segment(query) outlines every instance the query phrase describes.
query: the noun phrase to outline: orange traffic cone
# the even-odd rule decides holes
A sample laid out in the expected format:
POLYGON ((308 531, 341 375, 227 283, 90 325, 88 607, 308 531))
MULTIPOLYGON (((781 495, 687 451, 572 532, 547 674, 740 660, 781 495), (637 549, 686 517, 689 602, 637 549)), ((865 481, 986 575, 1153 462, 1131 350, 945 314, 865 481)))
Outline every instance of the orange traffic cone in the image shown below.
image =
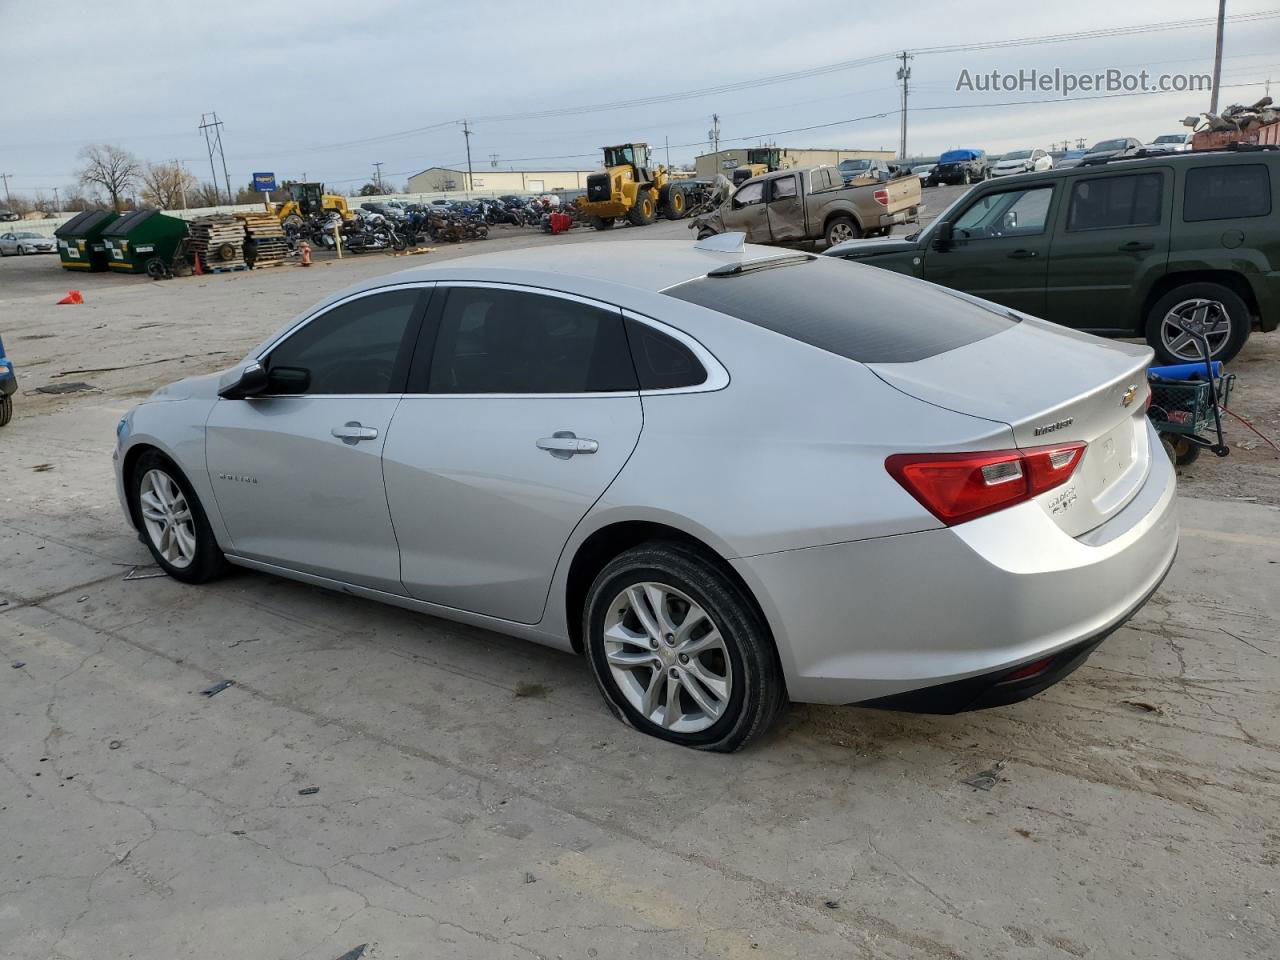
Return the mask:
POLYGON ((200 255, 197 251, 194 255, 193 275, 198 276, 203 275, 203 270, 201 264, 201 259, 200 255))
POLYGON ((70 290, 67 296, 57 302, 57 305, 80 305, 86 303, 78 290, 70 290))

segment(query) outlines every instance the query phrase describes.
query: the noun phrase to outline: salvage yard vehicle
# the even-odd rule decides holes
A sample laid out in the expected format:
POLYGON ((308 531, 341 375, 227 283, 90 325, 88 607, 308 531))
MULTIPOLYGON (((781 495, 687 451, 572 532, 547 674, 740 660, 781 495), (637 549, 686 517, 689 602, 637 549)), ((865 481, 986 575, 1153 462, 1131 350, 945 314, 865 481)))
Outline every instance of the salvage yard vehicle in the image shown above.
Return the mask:
POLYGON ((323 183, 287 181, 284 185, 290 195, 290 199, 278 205, 276 213, 284 225, 300 228, 305 219, 324 218, 336 214, 346 222, 355 217, 346 197, 325 192, 323 183))
POLYGON ((17 255, 24 255, 28 253, 57 253, 56 239, 29 232, 9 232, 0 235, 0 256, 17 255))
POLYGON ((1178 324, 1184 319, 1206 334, 1213 359, 1231 360, 1254 329, 1273 331, 1280 322, 1280 223, 1275 216, 1274 197, 1280 197, 1280 149, 1246 147, 1209 152, 1183 152, 1021 175, 1014 181, 995 181, 975 187, 915 235, 883 241, 844 244, 826 252, 830 255, 919 277, 1067 326, 1112 337, 1144 337, 1164 364, 1200 359, 1200 347, 1178 324))
POLYGON ((941 184, 966 185, 990 178, 990 166, 985 151, 977 149, 952 149, 941 154, 930 177, 929 185, 934 186, 941 184))
POLYGON ((1093 145, 1080 160, 1080 166, 1087 166, 1105 163, 1117 159, 1132 156, 1143 150, 1142 142, 1133 137, 1126 137, 1101 141, 1093 145))
POLYGON ((997 177, 1032 172, 1038 172, 1050 169, 1053 165, 1053 160, 1046 151, 1039 148, 1014 151, 1004 154, 994 165, 991 170, 991 177, 997 177))
POLYGON ((805 243, 820 240, 833 244, 860 237, 887 234, 893 225, 918 220, 921 192, 919 178, 908 174, 882 182, 847 185, 837 166, 821 166, 812 168, 789 169, 744 182, 719 207, 694 219, 690 225, 699 239, 725 232, 742 231, 752 243, 805 243))
POLYGON ((181 581, 203 583, 235 564, 585 654, 609 708, 635 729, 690 747, 732 751, 764 732, 787 700, 949 712, 1021 701, 1065 677, 1148 599, 1172 564, 1177 542, 1174 472, 1145 415, 1148 348, 1101 341, 900 275, 809 254, 743 245, 741 237, 631 243, 624 258, 611 244, 543 247, 451 260, 362 282, 296 318, 225 372, 167 385, 119 421, 114 459, 123 510, 162 570, 181 581))
POLYGON ((673 220, 683 219, 688 210, 688 199, 681 181, 671 178, 665 166, 653 166, 648 147, 646 143, 629 143, 603 148, 605 171, 588 175, 586 196, 578 201, 579 208, 596 230, 611 229, 620 218, 635 226, 648 225, 660 215, 673 220))

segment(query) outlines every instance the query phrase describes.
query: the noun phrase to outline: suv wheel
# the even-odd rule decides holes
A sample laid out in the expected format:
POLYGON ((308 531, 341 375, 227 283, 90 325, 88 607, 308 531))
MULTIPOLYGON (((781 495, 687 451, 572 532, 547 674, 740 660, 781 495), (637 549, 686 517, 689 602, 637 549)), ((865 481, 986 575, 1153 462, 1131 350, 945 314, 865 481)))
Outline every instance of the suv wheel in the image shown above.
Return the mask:
POLYGON ((643 732, 680 745, 723 752, 735 751, 768 729, 785 700, 784 685, 770 634, 757 611, 736 584, 698 554, 678 544, 653 542, 628 550, 609 563, 594 581, 585 604, 584 633, 593 674, 608 705, 620 719, 643 732))
POLYGON ((1178 324, 1179 319, 1207 337, 1211 359, 1225 361, 1234 358, 1247 340, 1251 326, 1251 318, 1247 305, 1235 292, 1223 285, 1205 282, 1187 284, 1173 290, 1157 301, 1148 312, 1145 331, 1146 338, 1162 363, 1185 363, 1202 359, 1201 348, 1197 340, 1185 332, 1178 324))
POLYGON ((171 577, 189 583, 202 583, 215 578, 226 570, 226 561, 216 542, 202 506, 186 478, 168 458, 153 450, 142 454, 134 468, 129 488, 130 501, 147 545, 158 565, 171 577))

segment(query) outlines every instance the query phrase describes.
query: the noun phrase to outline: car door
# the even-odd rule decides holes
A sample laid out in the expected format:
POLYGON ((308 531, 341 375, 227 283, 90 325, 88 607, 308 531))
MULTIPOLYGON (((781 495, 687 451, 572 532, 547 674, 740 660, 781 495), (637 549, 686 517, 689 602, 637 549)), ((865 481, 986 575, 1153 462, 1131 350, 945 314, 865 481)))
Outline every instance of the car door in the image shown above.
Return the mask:
POLYGON ((407 593, 420 600, 520 623, 540 621, 556 562, 573 529, 619 473, 638 442, 642 420, 641 403, 620 309, 574 297, 512 286, 459 283, 440 287, 424 328, 423 343, 435 331, 432 351, 418 350, 405 399, 394 416, 384 455, 385 485, 401 553, 401 573, 407 593))
POLYGON ((16 251, 16 239, 14 233, 7 233, 0 236, 0 251, 6 254, 10 254, 16 251))
POLYGON ((1136 331, 1142 320, 1140 313, 1148 290, 1167 270, 1173 190, 1172 169, 1159 166, 1129 173, 1112 172, 1082 173, 1063 183, 1064 201, 1058 214, 1048 269, 1046 318, 1070 327, 1107 332, 1136 331))
POLYGON ((936 243, 925 250, 922 278, 1039 316, 1043 314, 1050 241, 1049 225, 1056 191, 1051 182, 985 191, 973 199, 951 219, 953 239, 946 243, 936 243))
POLYGON ((399 555, 382 479, 382 452, 395 408, 400 402, 429 284, 382 289, 346 299, 303 322, 266 349, 259 358, 268 371, 269 385, 264 394, 243 399, 219 399, 206 423, 207 464, 218 507, 231 538, 235 555, 351 583, 402 594, 399 555))
POLYGON ((736 191, 729 201, 729 216, 725 218, 727 227, 731 230, 746 232, 747 241, 765 243, 770 241, 770 232, 767 208, 765 202, 765 189, 767 180, 748 181, 736 191))
POLYGON ((774 242, 804 239, 806 230, 804 204, 799 194, 797 174, 775 178, 768 181, 768 192, 767 213, 770 237, 774 242))

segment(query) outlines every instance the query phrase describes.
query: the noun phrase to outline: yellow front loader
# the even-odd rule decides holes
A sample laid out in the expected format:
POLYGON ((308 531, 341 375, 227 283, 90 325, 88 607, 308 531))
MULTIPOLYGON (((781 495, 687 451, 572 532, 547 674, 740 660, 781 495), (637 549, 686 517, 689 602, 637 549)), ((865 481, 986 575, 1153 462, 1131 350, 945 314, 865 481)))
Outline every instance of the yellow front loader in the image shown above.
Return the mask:
POLYGON ((630 143, 603 148, 605 171, 588 175, 586 197, 577 202, 595 230, 611 229, 620 218, 636 226, 652 223, 659 214, 674 220, 682 219, 688 211, 689 201, 684 185, 671 179, 665 166, 652 166, 647 143, 630 143))
POLYGON ((305 218, 335 213, 339 214, 344 221, 352 219, 353 214, 345 196, 324 193, 324 183, 287 181, 284 186, 290 193, 290 199, 280 204, 275 212, 283 224, 292 224, 300 226, 305 218))

